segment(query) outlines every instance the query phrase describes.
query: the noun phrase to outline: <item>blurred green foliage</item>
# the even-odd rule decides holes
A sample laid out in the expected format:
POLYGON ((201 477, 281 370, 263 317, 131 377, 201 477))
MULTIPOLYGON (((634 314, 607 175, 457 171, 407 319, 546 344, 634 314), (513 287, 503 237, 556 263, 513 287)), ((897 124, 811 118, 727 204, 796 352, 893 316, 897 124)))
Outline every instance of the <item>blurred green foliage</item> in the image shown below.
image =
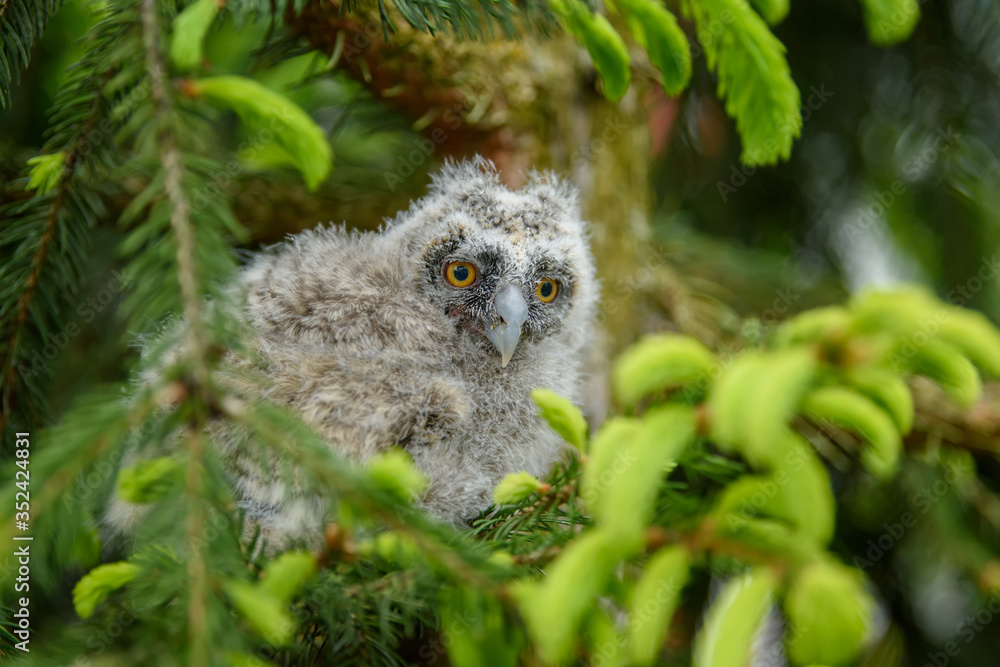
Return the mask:
MULTIPOLYGON (((993 605, 1000 582, 1000 392, 980 378, 1000 373, 998 260, 1000 9, 993 0, 738 1, 618 2, 607 18, 581 2, 494 4, 488 19, 462 2, 394 2, 396 22, 469 36, 569 29, 593 58, 599 90, 616 100, 637 89, 647 56, 664 91, 643 95, 652 135, 653 242, 692 298, 720 306, 716 349, 674 334, 642 339, 614 367, 612 417, 593 433, 566 399, 536 391, 540 412, 575 449, 546 481, 514 477, 496 491, 499 507, 462 533, 433 523, 408 507, 423 480, 404 455, 389 454, 364 472, 338 459, 289 414, 221 401, 195 374, 233 334, 224 307, 205 312, 206 352, 175 367, 160 392, 195 387, 168 416, 156 412, 163 394, 142 393, 121 403, 129 372, 154 364, 131 347, 131 334, 157 332, 164 316, 191 304, 178 285, 177 196, 193 201, 194 264, 203 269, 198 294, 212 294, 243 252, 330 219, 371 230, 420 191, 437 156, 413 170, 399 189, 384 178, 421 136, 418 125, 287 30, 268 3, 233 2, 224 12, 204 1, 152 3, 164 67, 174 65, 163 102, 152 103, 146 83, 149 47, 135 2, 66 3, 49 21, 0 119, 0 190, 5 254, 3 315, 9 323, 29 268, 32 236, 55 211, 61 273, 44 290, 22 363, 31 371, 32 412, 5 396, 4 416, 25 415, 45 430, 31 464, 39 509, 32 595, 39 663, 65 664, 85 655, 112 664, 409 664, 513 664, 518 661, 745 666, 753 638, 777 602, 787 624, 769 621, 770 651, 782 646, 794 663, 876 667, 992 664, 997 648, 993 605), (236 420, 342 497, 339 519, 318 556, 295 550, 265 557, 234 514, 220 461, 192 436, 183 456, 125 468, 115 480, 124 442, 156 448, 187 424, 203 424, 209 406, 236 420), (100 507, 115 492, 157 502, 138 549, 119 553, 98 542, 100 507), (91 115, 117 123, 84 157, 73 135, 91 115), (285 104, 296 111, 278 141, 260 141, 260 117, 285 104), (63 159, 71 153, 82 161, 63 213, 63 159), (931 288, 871 295, 860 290, 906 280, 931 288), (180 153, 185 176, 170 187, 164 156, 180 153), (614 473, 622 454, 641 463, 614 473)), ((1 639, 9 653, 11 591, 4 587, 1 639)))

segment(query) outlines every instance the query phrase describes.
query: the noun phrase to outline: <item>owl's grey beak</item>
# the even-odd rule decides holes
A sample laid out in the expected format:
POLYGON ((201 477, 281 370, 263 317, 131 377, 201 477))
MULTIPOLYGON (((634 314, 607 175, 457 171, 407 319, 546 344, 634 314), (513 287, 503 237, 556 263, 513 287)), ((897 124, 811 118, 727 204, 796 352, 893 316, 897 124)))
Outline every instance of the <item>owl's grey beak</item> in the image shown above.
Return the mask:
POLYGON ((513 284, 508 284, 499 290, 493 301, 497 313, 502 319, 502 323, 497 324, 484 320, 485 334, 502 355, 501 366, 506 368, 518 344, 521 335, 522 327, 528 316, 528 306, 519 287, 513 284))

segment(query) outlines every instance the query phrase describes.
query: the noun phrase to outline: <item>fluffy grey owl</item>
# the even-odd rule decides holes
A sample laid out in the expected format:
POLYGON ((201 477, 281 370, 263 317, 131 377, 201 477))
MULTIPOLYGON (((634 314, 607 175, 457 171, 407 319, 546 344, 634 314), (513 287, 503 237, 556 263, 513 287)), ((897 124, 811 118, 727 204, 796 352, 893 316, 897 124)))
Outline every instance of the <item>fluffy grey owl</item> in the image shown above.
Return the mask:
MULTIPOLYGON (((467 520, 489 505, 492 489, 506 474, 522 470, 543 476, 557 457, 562 441, 537 415, 529 394, 532 388, 546 387, 574 399, 578 397, 583 353, 590 340, 598 293, 594 266, 573 188, 549 176, 534 174, 520 192, 505 188, 490 162, 480 160, 447 166, 434 179, 430 192, 377 233, 357 234, 332 226, 302 233, 261 256, 244 270, 247 317, 261 368, 270 381, 263 398, 293 408, 334 447, 361 461, 396 444, 406 449, 431 482, 420 503, 433 514, 454 521, 467 520)), ((238 440, 215 430, 214 442, 231 461, 241 506, 271 539, 307 534, 319 528, 315 500, 296 497, 269 473, 241 463, 238 440)))

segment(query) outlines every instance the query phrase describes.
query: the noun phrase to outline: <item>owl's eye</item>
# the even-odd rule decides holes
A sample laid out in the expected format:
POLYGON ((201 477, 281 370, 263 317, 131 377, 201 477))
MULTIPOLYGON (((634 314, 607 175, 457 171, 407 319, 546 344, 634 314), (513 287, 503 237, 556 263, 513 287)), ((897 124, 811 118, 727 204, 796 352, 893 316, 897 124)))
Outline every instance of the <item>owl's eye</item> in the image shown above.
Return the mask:
POLYGON ((558 281, 550 278, 542 278, 536 287, 535 292, 539 299, 544 303, 549 303, 555 300, 559 292, 560 285, 558 281))
POLYGON ((457 261, 447 264, 445 271, 445 277, 448 283, 454 287, 463 288, 471 285, 475 282, 477 275, 477 271, 474 265, 467 262, 457 261))

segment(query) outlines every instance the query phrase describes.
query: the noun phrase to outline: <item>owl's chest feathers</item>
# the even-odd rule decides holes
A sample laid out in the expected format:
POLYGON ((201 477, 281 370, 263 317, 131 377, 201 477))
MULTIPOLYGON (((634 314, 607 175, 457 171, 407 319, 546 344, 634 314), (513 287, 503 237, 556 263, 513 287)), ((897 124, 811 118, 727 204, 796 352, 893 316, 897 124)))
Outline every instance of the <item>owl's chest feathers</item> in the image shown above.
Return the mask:
POLYGON ((533 388, 546 387, 573 398, 577 391, 576 366, 557 352, 562 345, 555 340, 529 345, 504 369, 495 353, 472 344, 464 332, 455 336, 445 336, 429 349, 412 354, 379 348, 379 354, 357 354, 352 345, 272 341, 268 346, 272 383, 267 398, 294 407, 306 421, 352 456, 363 459, 391 445, 435 450, 426 452, 435 459, 460 458, 495 481, 507 473, 524 469, 536 475, 544 474, 557 455, 561 441, 537 415, 529 394, 533 388))
POLYGON ((536 475, 544 474, 557 455, 561 440, 537 414, 537 409, 530 397, 531 390, 539 387, 550 388, 563 395, 574 398, 577 392, 578 378, 576 368, 563 357, 549 354, 547 347, 558 347, 558 341, 550 341, 546 344, 526 348, 521 357, 513 360, 506 368, 502 368, 495 354, 476 355, 456 360, 456 371, 470 397, 470 413, 461 423, 455 438, 481 453, 486 466, 498 476, 524 469, 536 475))
POLYGON ((577 389, 577 362, 570 344, 559 335, 534 339, 525 338, 506 367, 502 369, 500 356, 481 331, 464 329, 419 290, 418 279, 403 261, 387 253, 378 253, 382 267, 376 276, 370 267, 376 264, 371 248, 361 247, 358 253, 335 253, 324 258, 323 266, 337 266, 337 280, 295 267, 287 272, 279 265, 249 281, 249 316, 257 335, 256 346, 267 362, 270 381, 267 399, 292 407, 325 438, 347 454, 362 460, 396 443, 412 450, 422 467, 447 469, 455 464, 494 483, 505 474, 523 469, 537 475, 544 474, 556 457, 561 441, 536 414, 529 392, 543 386, 574 399, 577 389))

